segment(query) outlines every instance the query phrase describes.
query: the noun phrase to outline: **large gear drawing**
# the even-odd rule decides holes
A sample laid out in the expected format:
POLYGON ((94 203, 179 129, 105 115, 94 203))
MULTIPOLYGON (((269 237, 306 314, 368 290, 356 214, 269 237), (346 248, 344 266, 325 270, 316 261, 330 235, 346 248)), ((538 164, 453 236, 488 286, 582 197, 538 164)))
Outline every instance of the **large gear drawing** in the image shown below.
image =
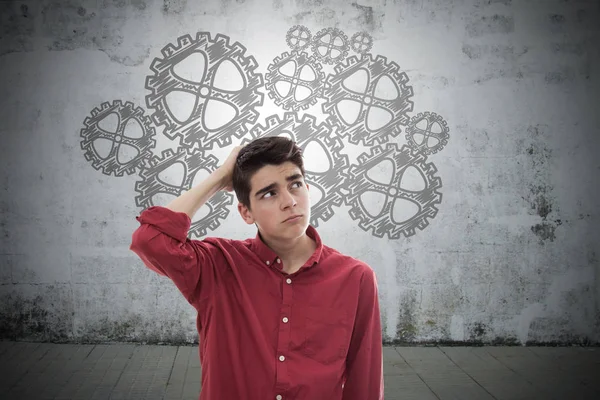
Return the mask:
POLYGON ((304 52, 294 52, 288 53, 287 51, 280 56, 275 58, 268 68, 269 72, 265 75, 266 85, 269 97, 273 99, 276 105, 280 106, 286 110, 291 110, 296 111, 300 109, 304 110, 315 104, 322 93, 324 79, 325 75, 322 71, 322 66, 316 62, 314 57, 304 52), (310 91, 310 94, 298 101, 296 95, 300 86, 310 91), (281 68, 291 62, 294 66, 294 71, 292 76, 282 72, 281 68), (287 93, 281 94, 277 88, 277 83, 285 82, 290 85, 287 93), (303 79, 302 75, 305 68, 310 68, 312 71, 311 79, 303 79))
POLYGON ((411 119, 406 130, 406 138, 409 145, 415 151, 428 155, 436 153, 447 145, 449 137, 449 129, 445 120, 437 114, 432 112, 427 112, 418 114, 411 119), (433 132, 432 127, 436 125, 439 126, 439 132, 433 132), (433 145, 429 145, 432 137, 435 141, 433 145))
POLYGON ((349 47, 347 35, 337 28, 325 28, 316 33, 312 42, 312 50, 316 58, 322 62, 328 64, 335 64, 343 60, 347 56, 349 47), (325 52, 323 53, 318 49, 325 48, 325 52), (335 51, 339 54, 334 55, 331 53, 335 51))
POLYGON ((348 156, 339 152, 343 147, 343 143, 340 138, 331 135, 332 128, 325 123, 317 124, 314 116, 305 114, 301 120, 296 113, 288 112, 281 119, 277 114, 266 118, 265 126, 259 124, 252 128, 250 132, 252 139, 268 136, 277 136, 289 134, 297 144, 304 152, 309 144, 314 143, 320 146, 325 152, 330 168, 318 171, 311 170, 310 160, 307 164, 305 157, 305 178, 312 190, 319 190, 322 196, 317 203, 311 206, 311 218, 310 223, 317 228, 320 221, 327 222, 334 214, 333 207, 342 205, 343 199, 342 191, 347 185, 349 161, 348 156))
POLYGON ((379 55, 375 58, 370 54, 365 54, 360 59, 356 56, 352 56, 335 67, 335 74, 330 74, 327 78, 323 94, 327 101, 322 105, 323 112, 329 114, 329 120, 331 124, 338 127, 341 135, 348 136, 349 141, 354 144, 362 142, 366 145, 381 144, 400 134, 402 125, 406 125, 409 119, 407 113, 413 110, 413 102, 409 99, 413 94, 413 88, 407 85, 408 77, 395 62, 387 62, 386 58, 379 55), (353 91, 345 86, 344 81, 356 73, 366 73, 368 78, 363 92, 353 91), (346 100, 353 101, 361 105, 354 121, 348 121, 343 118, 339 109, 340 103, 346 100), (388 122, 383 126, 371 129, 368 122, 369 114, 374 108, 382 109, 390 116, 388 122), (381 79, 387 77, 386 85, 393 84, 395 88, 395 97, 390 99, 376 96, 379 83, 381 79))
POLYGON ((364 54, 368 53, 371 49, 373 45, 373 39, 371 35, 366 32, 362 31, 363 32, 358 32, 354 34, 351 38, 350 42, 350 46, 352 50, 360 54, 364 54))
POLYGON ((146 96, 146 106, 154 111, 153 118, 156 124, 165 126, 165 135, 172 139, 178 136, 182 138, 182 145, 191 149, 196 144, 203 149, 211 149, 215 143, 222 147, 231 144, 233 135, 240 139, 248 130, 247 124, 253 124, 259 115, 255 109, 263 104, 263 94, 258 91, 263 85, 263 76, 255 71, 257 63, 253 56, 243 56, 247 49, 239 43, 229 44, 229 37, 218 33, 213 41, 208 32, 198 32, 195 39, 188 35, 179 37, 177 45, 169 44, 162 49, 163 58, 155 58, 150 66, 154 74, 146 78, 146 88, 152 93, 146 96), (213 85, 216 72, 224 60, 234 64, 243 79, 243 88, 236 91, 219 89, 213 85), (205 69, 200 81, 191 81, 177 75, 174 71, 174 67, 193 53, 200 53, 205 59, 205 69), (205 110, 208 103, 216 101, 223 102, 236 110, 235 117, 223 125, 212 129, 206 126, 206 115, 205 110), (167 105, 167 96, 174 91, 188 93, 196 97, 190 116, 184 121, 179 121, 167 105))
POLYGON ((387 234, 390 239, 398 239, 402 233, 406 237, 414 235, 416 228, 423 229, 429 224, 428 220, 436 216, 438 211, 436 205, 441 203, 442 195, 438 190, 442 187, 441 178, 435 176, 437 169, 433 163, 426 163, 426 156, 412 151, 409 146, 403 146, 399 151, 396 143, 388 143, 384 146, 380 145, 372 148, 370 154, 364 153, 358 157, 358 165, 351 165, 349 172, 350 179, 349 186, 350 195, 346 199, 346 204, 351 207, 349 213, 353 220, 359 220, 359 227, 366 231, 371 230, 374 235, 381 238, 387 234), (418 212, 406 221, 395 221, 392 214, 395 199, 403 199, 411 202, 418 208, 418 212), (371 215, 361 200, 361 195, 366 192, 375 192, 385 195, 384 205, 378 215, 371 215), (393 165, 393 174, 390 183, 378 182, 369 177, 368 172, 382 162, 390 160, 393 165), (410 166, 415 167, 425 182, 425 188, 421 190, 408 190, 402 181, 404 173, 410 166))
MULTIPOLYGON (((137 206, 145 209, 154 205, 151 198, 158 193, 167 193, 177 197, 192 187, 194 175, 202 169, 212 172, 217 168, 218 159, 212 155, 207 155, 197 149, 191 152, 184 148, 179 148, 176 154, 170 149, 163 151, 161 157, 156 156, 147 161, 147 168, 140 171, 141 181, 136 182, 135 189, 141 194, 135 198, 137 206), (181 185, 176 186, 164 182, 159 178, 159 174, 176 163, 184 165, 184 174, 181 185)), ((233 203, 233 195, 220 190, 208 200, 203 207, 209 207, 209 213, 198 221, 192 221, 188 236, 193 235, 199 238, 207 234, 208 229, 214 230, 220 226, 221 220, 225 219, 229 213, 228 207, 233 203)))
POLYGON ((296 25, 289 29, 286 35, 286 42, 291 49, 298 51, 303 50, 311 44, 312 36, 310 31, 307 27, 300 25, 296 25))
POLYGON ((143 167, 143 161, 153 156, 151 151, 155 146, 155 130, 152 126, 150 118, 144 115, 145 111, 140 107, 135 107, 132 102, 124 102, 116 100, 111 104, 104 101, 100 107, 92 110, 90 117, 86 117, 84 121, 85 127, 81 129, 80 135, 83 139, 80 144, 81 149, 85 151, 84 155, 87 161, 91 161, 93 168, 100 170, 107 175, 113 174, 119 177, 125 172, 129 175, 135 173, 137 168, 143 167), (138 152, 137 156, 125 163, 119 162, 118 157, 119 151, 122 144, 135 148, 138 152), (99 155, 94 146, 94 142, 99 139, 109 140, 112 144, 109 154, 103 158, 99 155), (99 124, 112 113, 117 116, 117 126, 115 132, 110 132, 101 128, 99 124), (143 133, 141 137, 134 138, 126 136, 126 128, 132 119, 138 123, 143 133))

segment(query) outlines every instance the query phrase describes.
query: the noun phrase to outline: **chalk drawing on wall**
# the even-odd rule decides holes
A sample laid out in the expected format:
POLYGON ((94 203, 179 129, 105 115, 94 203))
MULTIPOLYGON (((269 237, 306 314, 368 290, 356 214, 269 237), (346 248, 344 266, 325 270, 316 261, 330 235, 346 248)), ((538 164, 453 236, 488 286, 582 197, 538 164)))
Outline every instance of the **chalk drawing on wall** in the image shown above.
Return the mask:
POLYGON ((343 60, 347 55, 349 47, 347 36, 339 28, 325 28, 316 33, 312 42, 312 51, 317 59, 326 64, 334 64, 343 60))
POLYGON ((289 29, 286 35, 286 41, 289 47, 293 50, 301 51, 311 45, 312 41, 312 35, 310 31, 307 27, 300 25, 296 25, 289 29))
POLYGON ((117 99, 111 103, 105 102, 91 111, 91 116, 85 117, 84 126, 79 132, 83 140, 79 143, 87 161, 96 169, 107 175, 123 176, 123 172, 132 175, 142 165, 143 161, 152 155, 151 150, 156 146, 155 130, 149 117, 145 115, 145 111, 140 107, 135 107, 132 102, 123 102, 117 99))
MULTIPOLYGON (((170 149, 163 150, 161 157, 155 156, 147 161, 147 167, 140 172, 141 181, 136 182, 135 190, 140 193, 135 199, 137 206, 144 209, 154 205, 153 200, 157 195, 165 194, 177 197, 204 180, 218 167, 219 160, 214 155, 207 155, 202 151, 197 149, 191 150, 181 147, 175 152, 170 149)), ((221 220, 225 219, 230 212, 229 208, 233 203, 234 198, 232 194, 220 190, 213 196, 208 201, 192 218, 189 234, 199 237, 206 235, 209 230, 214 230, 220 226, 221 220)))
MULTIPOLYGON (((306 179, 311 188, 311 224, 316 227, 330 219, 336 207, 348 205, 350 216, 363 230, 381 238, 397 239, 414 235, 417 229, 423 230, 437 214, 442 198, 442 181, 428 156, 441 151, 448 143, 449 129, 446 121, 435 112, 425 111, 411 117, 413 91, 406 73, 394 62, 381 55, 372 56, 373 37, 365 32, 357 32, 348 40, 346 34, 337 28, 326 28, 313 35, 305 26, 295 25, 288 30, 285 39, 291 50, 276 57, 268 67, 264 79, 253 56, 246 55, 246 48, 225 35, 199 32, 194 36, 184 35, 162 48, 161 55, 150 63, 151 74, 146 77, 145 87, 149 92, 145 99, 151 116, 132 103, 119 100, 103 103, 86 118, 81 133, 81 147, 94 168, 108 175, 132 174, 138 170, 140 179, 135 185, 137 206, 144 209, 157 204, 164 204, 198 184, 221 164, 209 150, 230 145, 236 137, 244 143, 259 137, 277 135, 289 136, 303 149, 306 179), (164 150, 160 156, 155 156, 155 125, 162 126, 167 137, 180 143, 176 150, 164 150), (263 101, 263 87, 274 103, 288 112, 267 116, 264 124, 256 123, 263 101), (322 112, 326 120, 320 123, 308 112, 301 117, 296 112, 314 106, 319 99, 323 101, 317 113, 322 112), (365 151, 351 164, 345 152, 345 143, 361 146, 365 151), (346 58, 349 49, 360 55, 346 58)), ((218 228, 229 213, 234 200, 233 194, 221 191, 215 194, 194 216, 188 236, 201 237, 218 228)))
POLYGON ((323 94, 327 101, 322 105, 323 112, 329 114, 329 120, 331 124, 338 127, 338 132, 348 138, 351 143, 368 145, 381 144, 400 134, 402 125, 406 125, 409 121, 408 112, 413 110, 413 103, 410 99, 413 95, 412 87, 408 85, 408 77, 395 62, 387 62, 386 58, 382 56, 374 57, 370 54, 365 54, 360 59, 356 56, 352 56, 335 67, 335 74, 330 74, 327 78, 323 94))
POLYGON ((291 110, 296 111, 300 109, 306 109, 315 104, 321 95, 322 90, 325 77, 321 65, 317 63, 314 56, 310 56, 304 52, 293 51, 291 52, 285 52, 280 56, 275 58, 268 68, 265 79, 269 97, 274 100, 275 104, 286 110, 291 110))
POLYGON ((282 119, 277 115, 273 115, 267 118, 264 126, 259 124, 250 131, 251 139, 268 136, 285 136, 295 141, 302 150, 305 164, 305 179, 310 187, 309 193, 311 197, 311 218, 310 223, 317 228, 320 220, 324 222, 330 219, 334 213, 333 207, 341 205, 344 197, 342 190, 347 184, 347 172, 349 165, 349 157, 339 151, 343 148, 343 144, 339 137, 332 135, 332 129, 328 124, 324 123, 317 124, 314 116, 306 114, 300 119, 296 113, 287 112, 282 119))
POLYGON ((350 45, 351 49, 357 53, 361 54, 365 54, 369 52, 373 45, 373 39, 371 35, 364 31, 362 32, 357 32, 351 37, 350 41, 350 45))
POLYGON ((438 211, 436 205, 441 204, 442 194, 438 191, 442 186, 441 178, 435 176, 437 169, 433 163, 426 163, 426 156, 412 151, 410 147, 404 146, 399 150, 395 142, 372 147, 370 152, 361 154, 358 158, 358 163, 350 166, 348 187, 350 194, 344 198, 351 208, 350 215, 354 220, 358 220, 360 228, 366 231, 371 230, 376 237, 387 235, 390 239, 398 239, 402 233, 407 237, 414 235, 416 228, 423 229, 429 224, 428 220, 435 217, 438 211))
POLYGON ((434 112, 426 112, 420 113, 413 117, 411 119, 406 130, 406 139, 411 148, 416 151, 427 155, 436 153, 442 149, 448 143, 449 135, 449 129, 445 120, 434 112))
POLYGON ((263 94, 258 91, 263 85, 263 75, 255 72, 257 63, 253 56, 245 56, 246 48, 237 42, 231 45, 229 37, 221 34, 212 39, 209 32, 198 32, 195 38, 189 35, 179 37, 176 44, 168 44, 161 50, 163 58, 155 58, 150 67, 154 74, 147 77, 146 88, 152 93, 146 96, 146 106, 153 111, 152 118, 156 124, 165 126, 164 134, 173 139, 178 136, 182 138, 181 145, 189 148, 212 149, 215 143, 222 147, 231 144, 232 136, 242 138, 247 132, 247 124, 255 123, 259 114, 255 109, 263 104, 263 94))

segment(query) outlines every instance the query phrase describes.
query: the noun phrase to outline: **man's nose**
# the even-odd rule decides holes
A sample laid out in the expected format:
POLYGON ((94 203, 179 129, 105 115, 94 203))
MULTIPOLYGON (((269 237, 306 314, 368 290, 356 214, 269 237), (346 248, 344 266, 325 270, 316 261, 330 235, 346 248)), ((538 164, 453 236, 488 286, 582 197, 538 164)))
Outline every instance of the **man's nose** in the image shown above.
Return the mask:
POLYGON ((296 205, 296 201, 293 195, 286 190, 287 191, 283 191, 282 198, 282 207, 284 208, 291 207, 296 205))

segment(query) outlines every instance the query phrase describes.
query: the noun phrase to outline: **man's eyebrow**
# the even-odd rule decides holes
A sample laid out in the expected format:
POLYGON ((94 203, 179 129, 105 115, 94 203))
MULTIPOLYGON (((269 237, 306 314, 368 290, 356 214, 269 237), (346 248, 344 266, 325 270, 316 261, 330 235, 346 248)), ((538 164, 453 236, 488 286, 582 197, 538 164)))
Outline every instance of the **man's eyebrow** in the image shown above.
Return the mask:
MULTIPOLYGON (((262 194, 268 192, 272 190, 278 186, 277 183, 272 183, 259 190, 255 193, 255 197, 257 197, 262 194)), ((289 182, 302 178, 302 174, 298 173, 286 177, 286 179, 289 182)))
POLYGON ((296 174, 294 174, 287 177, 286 179, 288 182, 293 181, 302 177, 302 175, 298 173, 296 174))
POLYGON ((276 187, 278 185, 275 183, 271 183, 271 184, 261 189, 256 192, 255 197, 257 197, 262 194, 270 191, 276 187))

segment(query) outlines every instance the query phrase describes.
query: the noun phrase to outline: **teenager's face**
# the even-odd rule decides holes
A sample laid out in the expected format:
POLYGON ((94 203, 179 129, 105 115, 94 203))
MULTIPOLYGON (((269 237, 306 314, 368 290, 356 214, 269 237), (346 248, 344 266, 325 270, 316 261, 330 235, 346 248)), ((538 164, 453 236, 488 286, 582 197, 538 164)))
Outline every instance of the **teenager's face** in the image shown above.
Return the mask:
POLYGON ((306 184, 299 168, 293 162, 286 162, 280 165, 267 165, 258 170, 251 178, 250 187, 250 210, 240 203, 237 208, 244 220, 249 224, 255 223, 263 235, 280 239, 292 239, 303 235, 309 224, 310 218, 310 203, 308 193, 308 185, 306 184), (290 220, 289 218, 297 215, 301 216, 290 220))

